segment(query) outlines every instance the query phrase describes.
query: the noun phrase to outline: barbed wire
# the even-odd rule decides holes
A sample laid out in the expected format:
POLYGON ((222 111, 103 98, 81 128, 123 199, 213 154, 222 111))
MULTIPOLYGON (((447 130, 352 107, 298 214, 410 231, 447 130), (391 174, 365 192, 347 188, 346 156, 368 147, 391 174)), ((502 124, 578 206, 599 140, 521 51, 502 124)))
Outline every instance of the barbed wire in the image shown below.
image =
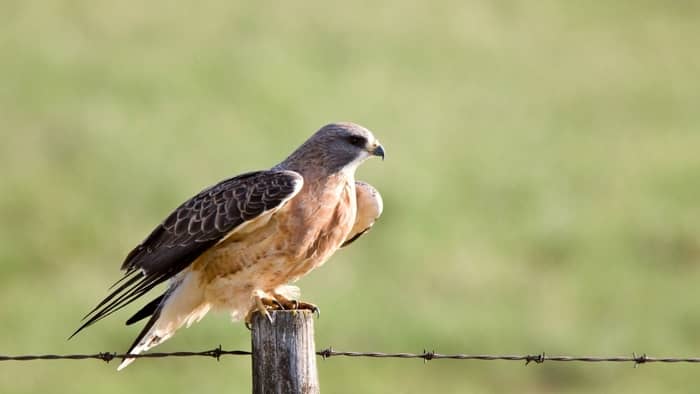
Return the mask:
POLYGON ((60 355, 54 354, 32 355, 18 355, 12 356, 4 355, 0 355, 0 362, 5 361, 25 361, 48 360, 76 360, 95 359, 109 362, 115 359, 132 358, 156 358, 179 357, 211 357, 219 360, 222 356, 239 355, 251 355, 251 351, 235 350, 225 350, 219 345, 218 347, 210 350, 200 351, 155 352, 151 353, 134 354, 111 352, 103 352, 91 354, 68 354, 60 355))
MULTIPOLYGON (((634 353, 630 356, 580 356, 548 355, 544 353, 517 355, 463 354, 443 354, 425 350, 421 353, 398 353, 335 351, 331 346, 315 353, 324 359, 335 357, 393 358, 406 359, 422 359, 426 362, 439 359, 456 360, 491 361, 524 361, 526 366, 531 363, 541 364, 545 362, 574 362, 597 363, 633 363, 636 368, 639 364, 655 363, 700 363, 700 357, 652 357, 645 354, 638 355, 634 353)), ((0 362, 5 361, 67 360, 77 360, 94 359, 101 360, 107 363, 115 359, 132 358, 200 357, 211 357, 218 360, 223 356, 250 356, 252 352, 241 350, 224 350, 220 345, 214 349, 196 352, 190 351, 166 352, 159 352, 140 354, 134 354, 111 352, 103 352, 91 354, 68 354, 60 355, 54 354, 32 355, 0 355, 0 362)))

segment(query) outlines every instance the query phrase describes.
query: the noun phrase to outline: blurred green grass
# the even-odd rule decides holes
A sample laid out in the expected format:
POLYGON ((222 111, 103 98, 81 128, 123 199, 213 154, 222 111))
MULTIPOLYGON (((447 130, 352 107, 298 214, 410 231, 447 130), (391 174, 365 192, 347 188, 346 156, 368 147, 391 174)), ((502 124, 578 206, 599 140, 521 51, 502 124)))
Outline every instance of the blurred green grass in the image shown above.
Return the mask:
MULTIPOLYGON (((700 155, 700 54, 697 50, 700 10, 696 2, 623 1, 584 4, 556 1, 446 1, 409 4, 399 1, 332 4, 322 1, 236 4, 213 0, 195 2, 19 1, 0 1, 0 353, 85 352, 126 349, 138 328, 123 328, 126 312, 104 321, 68 343, 65 338, 117 277, 122 257, 173 207, 198 190, 234 173, 271 166, 325 122, 348 119, 370 127, 388 149, 387 161, 366 163, 358 175, 381 189, 386 212, 370 235, 300 282, 304 296, 324 309, 316 328, 318 345, 352 350, 523 353, 693 355, 700 353, 700 299, 697 287, 700 255, 700 155)), ((543 365, 526 368, 513 364, 436 361, 330 359, 319 364, 324 392, 691 393, 699 383, 696 366, 543 365)), ((50 362, 0 365, 0 391, 9 393, 168 392, 250 391, 249 359, 227 358, 218 363, 199 359, 142 360, 122 373, 96 362, 50 362)), ((210 316, 157 349, 249 348, 246 328, 229 324, 226 316, 210 316)))

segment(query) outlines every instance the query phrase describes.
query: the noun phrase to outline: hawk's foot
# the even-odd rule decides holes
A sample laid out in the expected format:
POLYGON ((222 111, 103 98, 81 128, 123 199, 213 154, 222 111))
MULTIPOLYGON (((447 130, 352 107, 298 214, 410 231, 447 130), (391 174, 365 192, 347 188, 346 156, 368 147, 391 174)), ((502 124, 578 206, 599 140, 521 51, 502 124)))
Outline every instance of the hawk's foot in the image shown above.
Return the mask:
POLYGON ((320 309, 316 305, 309 303, 296 300, 291 300, 280 294, 275 293, 274 296, 278 304, 282 306, 282 309, 289 310, 309 310, 316 314, 318 319, 320 316, 320 309))
POLYGON ((254 296, 255 306, 246 314, 245 319, 245 325, 248 329, 252 329, 252 317, 255 312, 259 312, 260 313, 267 318, 270 323, 273 323, 272 317, 267 310, 281 310, 285 309, 283 305, 277 299, 269 297, 254 296))

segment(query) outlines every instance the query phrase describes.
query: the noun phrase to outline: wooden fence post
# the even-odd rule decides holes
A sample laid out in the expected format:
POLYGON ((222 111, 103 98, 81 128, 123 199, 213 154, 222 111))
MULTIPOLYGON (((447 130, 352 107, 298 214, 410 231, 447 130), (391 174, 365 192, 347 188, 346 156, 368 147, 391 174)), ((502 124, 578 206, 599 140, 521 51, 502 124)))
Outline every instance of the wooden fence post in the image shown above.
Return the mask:
POLYGON ((293 393, 316 394, 320 392, 316 363, 313 321, 313 313, 306 310, 297 311, 270 311, 272 323, 264 316, 259 313, 254 314, 252 320, 252 377, 254 394, 281 393, 293 393))

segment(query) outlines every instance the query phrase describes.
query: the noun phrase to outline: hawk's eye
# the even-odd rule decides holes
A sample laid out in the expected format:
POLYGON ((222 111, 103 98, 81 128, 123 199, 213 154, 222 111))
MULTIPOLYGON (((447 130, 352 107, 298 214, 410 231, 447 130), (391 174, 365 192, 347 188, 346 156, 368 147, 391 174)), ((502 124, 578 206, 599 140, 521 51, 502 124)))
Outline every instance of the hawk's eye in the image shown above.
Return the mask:
POLYGON ((366 139, 364 137, 355 135, 352 135, 348 137, 348 142, 353 145, 359 147, 365 147, 366 143, 366 139))

